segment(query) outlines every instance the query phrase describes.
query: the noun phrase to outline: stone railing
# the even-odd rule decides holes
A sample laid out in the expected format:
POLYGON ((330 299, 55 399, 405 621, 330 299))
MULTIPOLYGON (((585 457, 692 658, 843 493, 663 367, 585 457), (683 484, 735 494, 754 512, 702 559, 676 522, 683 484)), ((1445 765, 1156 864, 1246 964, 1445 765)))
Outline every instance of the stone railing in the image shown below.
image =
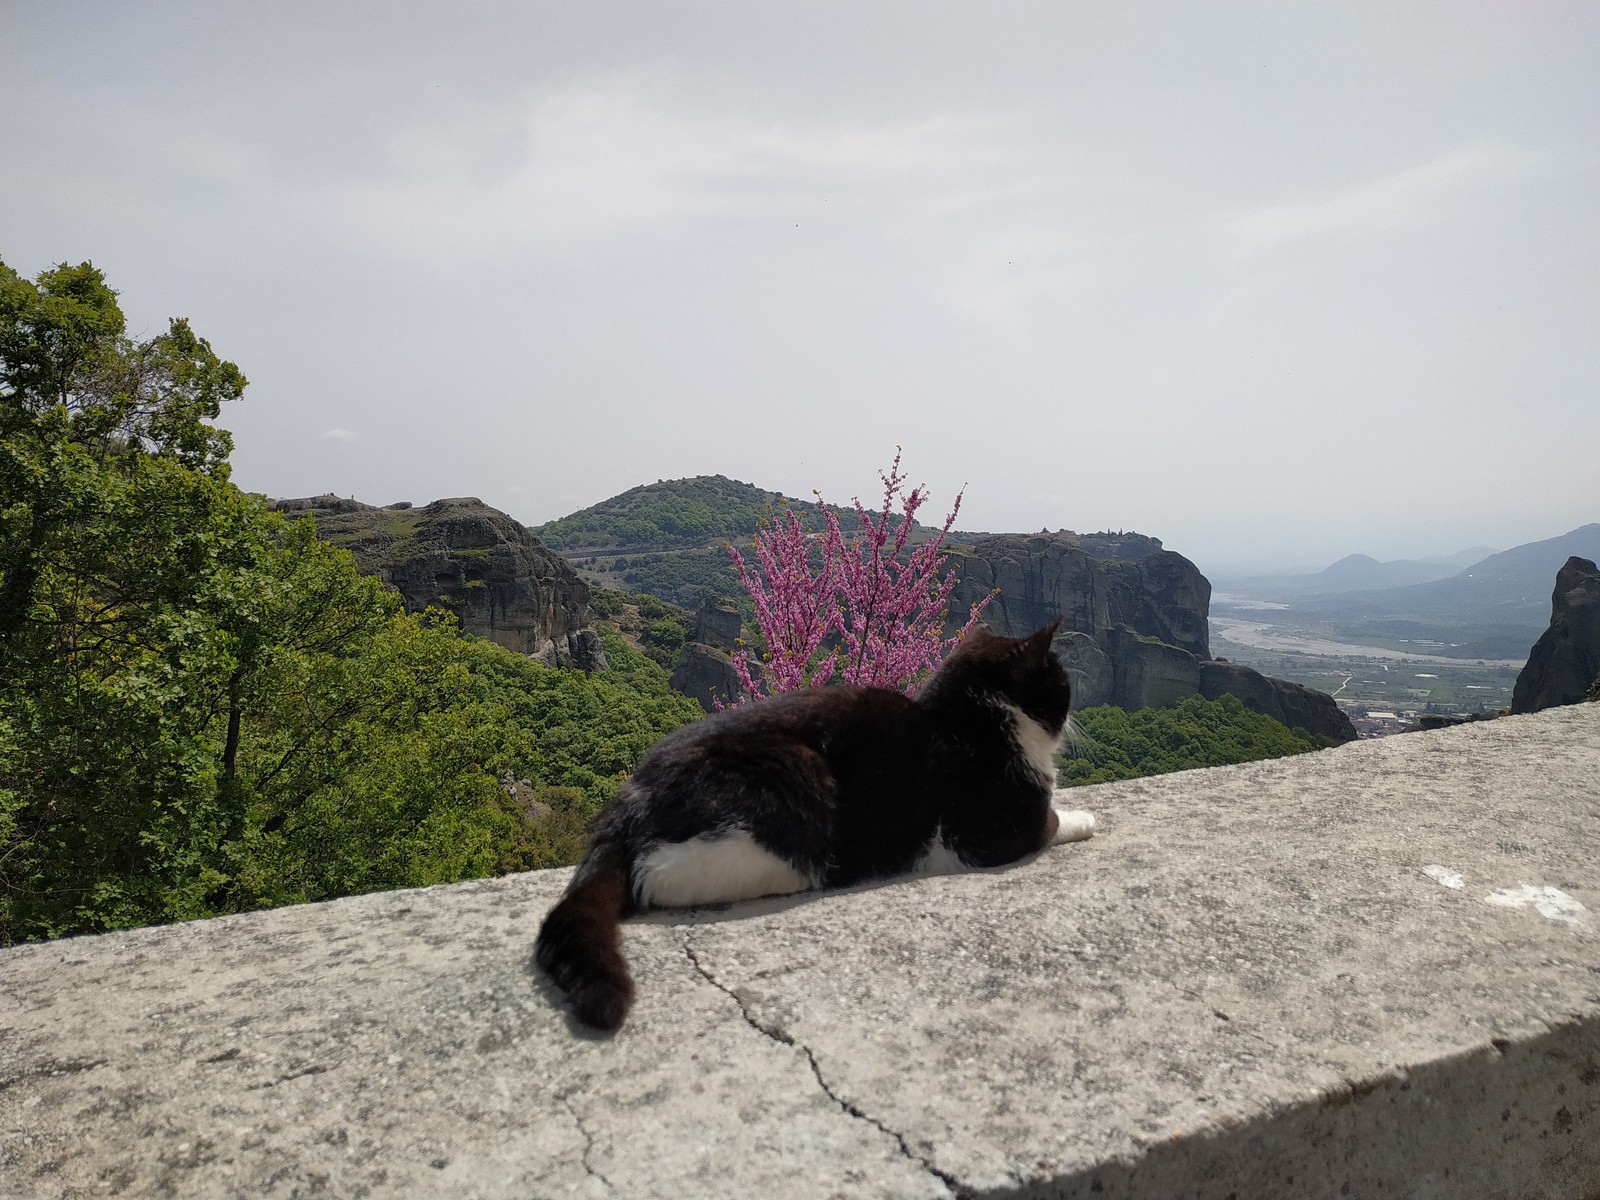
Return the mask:
POLYGON ((624 1031, 608 1040, 577 1032, 528 962, 535 928, 567 878, 558 871, 0 951, 0 1196, 535 1197, 551 1196, 772 1197, 1597 1197, 1600 1187, 1600 706, 1583 705, 1272 761, 1079 790, 1070 801, 1099 812, 1100 833, 1011 869, 638 920, 625 931, 640 998, 624 1031))

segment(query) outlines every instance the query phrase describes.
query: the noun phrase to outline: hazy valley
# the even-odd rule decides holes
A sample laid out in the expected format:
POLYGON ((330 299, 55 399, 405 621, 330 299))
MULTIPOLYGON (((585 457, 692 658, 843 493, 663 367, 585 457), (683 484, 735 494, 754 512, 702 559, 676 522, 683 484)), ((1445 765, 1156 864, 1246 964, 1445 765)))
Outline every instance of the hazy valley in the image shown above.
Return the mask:
POLYGON ((1268 673, 1330 692, 1367 733, 1406 728, 1406 713, 1491 713, 1509 706, 1516 677, 1551 618, 1551 591, 1558 571, 1570 556, 1594 561, 1600 554, 1600 523, 1591 523, 1555 537, 1492 553, 1483 547, 1433 559, 1382 563, 1354 554, 1315 574, 1222 578, 1212 598, 1211 621, 1215 652, 1268 673))

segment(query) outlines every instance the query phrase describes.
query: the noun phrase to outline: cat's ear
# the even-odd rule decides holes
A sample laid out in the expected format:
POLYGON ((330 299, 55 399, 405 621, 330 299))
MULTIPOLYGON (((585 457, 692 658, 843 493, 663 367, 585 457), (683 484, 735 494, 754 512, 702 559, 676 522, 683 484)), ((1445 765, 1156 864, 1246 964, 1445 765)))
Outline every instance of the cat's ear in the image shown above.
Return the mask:
POLYGON ((1053 621, 1030 636, 1027 640, 1027 646, 1032 653, 1041 656, 1048 655, 1053 640, 1062 621, 1062 617, 1058 615, 1053 621))
POLYGON ((1047 626, 1026 637, 1017 639, 1005 652, 1004 658, 1015 660, 1040 659, 1049 656, 1052 640, 1062 618, 1059 616, 1047 626))

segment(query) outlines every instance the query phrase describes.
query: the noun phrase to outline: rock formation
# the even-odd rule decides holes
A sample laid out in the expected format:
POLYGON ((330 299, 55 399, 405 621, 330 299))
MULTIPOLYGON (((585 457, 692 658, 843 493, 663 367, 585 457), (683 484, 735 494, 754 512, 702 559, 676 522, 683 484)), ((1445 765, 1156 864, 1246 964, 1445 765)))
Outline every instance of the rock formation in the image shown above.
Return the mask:
POLYGON ((1533 646, 1528 660, 1515 682, 1511 712, 1526 713, 1584 700, 1600 678, 1600 571, 1594 561, 1573 556, 1559 570, 1553 592, 1551 620, 1549 627, 1533 646))
POLYGON ((290 516, 313 515, 322 537, 353 552, 359 567, 398 591, 408 612, 436 605, 454 612, 465 631, 490 639, 514 651, 591 671, 605 666, 599 639, 589 627, 588 588, 565 560, 550 551, 514 519, 474 498, 445 498, 419 508, 406 503, 379 507, 331 495, 279 501, 274 507, 290 516))
POLYGON ((1207 661, 1198 663, 1199 693, 1207 699, 1216 699, 1225 694, 1233 694, 1250 709, 1270 716, 1291 728, 1303 729, 1313 735, 1341 742, 1355 740, 1357 733, 1348 716, 1328 694, 1296 683, 1265 676, 1249 667, 1223 661, 1207 661))
POLYGON ((712 711, 716 701, 729 704, 739 695, 740 686, 731 655, 737 646, 742 627, 741 615, 735 605, 724 599, 708 599, 699 609, 669 683, 673 689, 699 702, 706 711, 712 711))
POLYGON ((1000 589, 983 614, 988 626, 1009 637, 1030 633, 1061 614, 1064 629, 1093 634, 1123 626, 1204 659, 1209 657, 1208 615, 1211 585, 1192 562, 1177 553, 1160 549, 1160 541, 1134 534, 1111 540, 1105 534, 1082 537, 1067 531, 1054 534, 993 536, 977 543, 968 554, 953 556, 959 582, 950 599, 951 614, 962 614, 994 589, 1000 589), (1136 558, 1108 557, 1124 545, 1136 558))
POLYGON ((1357 731, 1331 697, 1300 685, 1270 678, 1242 665, 1210 661, 1208 615, 1211 585, 1190 560, 1163 548, 1157 539, 1137 534, 1079 535, 1066 530, 1055 534, 993 536, 980 541, 954 565, 961 579, 951 598, 951 616, 960 617, 989 591, 998 589, 984 612, 984 620, 998 632, 1014 636, 1032 632, 1060 615, 1063 626, 1052 647, 1073 678, 1075 708, 1111 704, 1130 710, 1171 705, 1197 693, 1211 699, 1230 692, 1251 709, 1331 741, 1354 740, 1357 731))
POLYGON ((1226 693, 1236 695, 1246 707, 1273 717, 1284 724, 1335 741, 1348 741, 1358 736, 1349 719, 1330 696, 1295 683, 1267 677, 1248 667, 1223 661, 1204 660, 1124 626, 1093 636, 1076 631, 1058 635, 1052 648, 1073 677, 1075 708, 1112 704, 1128 710, 1172 705, 1196 693, 1213 700, 1226 693))

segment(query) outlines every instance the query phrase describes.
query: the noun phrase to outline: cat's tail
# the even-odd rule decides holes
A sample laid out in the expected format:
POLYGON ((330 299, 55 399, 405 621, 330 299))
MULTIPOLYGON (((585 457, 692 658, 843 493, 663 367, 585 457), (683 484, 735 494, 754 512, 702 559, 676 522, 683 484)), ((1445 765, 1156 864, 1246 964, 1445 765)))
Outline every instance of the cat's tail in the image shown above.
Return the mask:
POLYGON ((562 899, 545 918, 536 940, 535 961, 568 996, 574 1016, 585 1025, 604 1031, 615 1031, 621 1026, 633 1002, 634 988, 621 948, 620 921, 630 908, 628 862, 618 847, 600 841, 592 847, 562 899))

